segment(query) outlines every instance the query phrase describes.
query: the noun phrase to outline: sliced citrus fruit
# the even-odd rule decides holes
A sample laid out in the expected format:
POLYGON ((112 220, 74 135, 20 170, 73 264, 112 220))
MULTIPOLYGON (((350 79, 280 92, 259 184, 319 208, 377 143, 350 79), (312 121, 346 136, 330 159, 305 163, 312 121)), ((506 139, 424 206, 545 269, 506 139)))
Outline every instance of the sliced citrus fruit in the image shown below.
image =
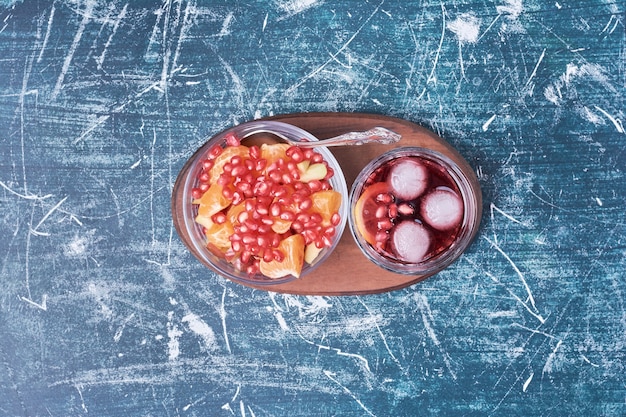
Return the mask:
POLYGON ((261 157, 266 160, 268 166, 274 162, 278 161, 280 159, 287 160, 286 151, 290 146, 290 145, 283 143, 265 144, 265 143, 260 146, 261 153, 261 157))
POLYGON ((313 193, 310 197, 312 202, 312 206, 311 210, 318 213, 322 216, 322 224, 328 227, 331 223, 331 218, 333 214, 338 212, 341 204, 342 198, 340 193, 334 190, 324 190, 313 193))
POLYGON ((377 227, 378 220, 376 217, 376 211, 380 204, 376 202, 376 198, 379 194, 388 192, 389 188, 388 184, 385 182, 380 182, 371 185, 366 188, 358 199, 354 209, 354 214, 355 225, 365 241, 372 245, 376 244, 375 236, 378 230, 377 227))
POLYGON ((245 203, 243 202, 237 205, 231 205, 226 212, 227 219, 234 225, 238 222, 239 216, 241 212, 245 211, 245 203))
POLYGON ((299 277, 303 266, 305 246, 304 238, 300 234, 296 234, 282 240, 278 248, 284 255, 284 259, 280 262, 275 260, 268 262, 260 260, 260 272, 267 277, 276 279, 290 275, 299 277))
POLYGON ((278 217, 276 217, 272 219, 274 223, 271 225, 271 229, 276 233, 281 234, 285 233, 290 229, 291 225, 293 222, 289 220, 285 220, 278 217))
POLYGON ((209 188, 200 198, 192 203, 199 204, 198 211, 198 216, 210 217, 227 207, 231 204, 231 201, 223 196, 223 187, 217 183, 213 183, 209 188))
POLYGON ((246 146, 240 145, 238 146, 229 146, 223 149, 223 151, 215 158, 213 166, 209 172, 210 180, 211 182, 215 182, 223 172, 224 165, 229 162, 235 156, 239 156, 246 160, 249 156, 249 148, 246 146))
POLYGON ((205 233, 208 243, 216 247, 223 253, 224 253, 231 248, 230 236, 234 233, 234 229, 232 223, 228 219, 225 223, 219 224, 215 223, 209 228, 205 228, 205 233))

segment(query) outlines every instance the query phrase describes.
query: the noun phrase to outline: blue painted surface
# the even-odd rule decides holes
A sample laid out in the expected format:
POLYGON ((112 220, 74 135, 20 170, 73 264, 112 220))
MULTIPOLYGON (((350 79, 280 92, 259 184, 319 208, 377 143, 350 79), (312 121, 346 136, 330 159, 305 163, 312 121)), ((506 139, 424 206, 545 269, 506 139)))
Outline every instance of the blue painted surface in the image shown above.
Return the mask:
POLYGON ((625 297, 626 241, 625 34, 623 2, 508 0, 485 2, 276 0, 233 4, 229 2, 4 1, 0 13, 0 415, 13 416, 188 416, 413 416, 417 415, 494 416, 624 415, 626 411, 626 316, 625 297), (306 111, 360 111, 398 116, 427 126, 456 146, 478 172, 485 198, 483 225, 477 239, 459 261, 430 280, 399 291, 372 296, 334 298, 279 295, 238 286, 205 270, 185 249, 173 230, 169 209, 170 190, 179 168, 206 137, 231 125, 259 117, 306 111))

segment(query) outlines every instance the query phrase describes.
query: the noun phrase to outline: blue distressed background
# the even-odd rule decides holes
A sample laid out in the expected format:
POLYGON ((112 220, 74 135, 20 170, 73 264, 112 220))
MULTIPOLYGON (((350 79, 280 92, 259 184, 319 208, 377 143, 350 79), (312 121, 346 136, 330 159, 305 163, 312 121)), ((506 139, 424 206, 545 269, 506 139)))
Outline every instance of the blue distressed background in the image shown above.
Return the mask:
POLYGON ((624 2, 608 0, 378 1, 280 0, 242 2, 206 1, 3 0, 0 11, 0 416, 432 416, 617 416, 626 414, 626 218, 625 49, 624 2), (405 289, 381 295, 337 298, 281 295, 242 287, 208 272, 188 253, 173 229, 169 208, 170 190, 180 167, 206 137, 234 124, 265 116, 308 111, 370 112, 405 118, 434 130, 457 148, 475 168, 484 191, 484 219, 476 241, 456 263, 433 278, 405 289))

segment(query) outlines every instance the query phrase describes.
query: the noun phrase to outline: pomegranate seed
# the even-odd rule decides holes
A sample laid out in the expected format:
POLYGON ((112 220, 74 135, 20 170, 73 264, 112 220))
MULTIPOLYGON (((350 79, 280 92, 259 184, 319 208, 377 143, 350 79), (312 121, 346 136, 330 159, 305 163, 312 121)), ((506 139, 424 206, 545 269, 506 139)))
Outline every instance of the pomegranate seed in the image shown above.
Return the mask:
POLYGON ((266 205, 259 203, 258 203, 255 208, 255 211, 260 214, 263 215, 267 215, 269 212, 268 208, 266 205))
POLYGON ((205 183, 204 183, 199 185, 199 188, 202 193, 206 192, 209 189, 210 185, 205 183))
POLYGON ((295 146, 291 146, 293 147, 288 148, 286 152, 287 156, 291 158, 294 162, 298 163, 302 161, 304 159, 304 155, 302 151, 299 147, 295 146))
POLYGON ((324 179, 328 180, 334 176, 334 169, 330 167, 327 166, 327 173, 324 179))
POLYGON ((322 184, 322 190, 324 190, 324 191, 332 189, 332 187, 328 181, 323 181, 322 184))
POLYGON ((256 171, 263 171, 267 166, 267 160, 265 159, 258 159, 256 162, 255 167, 254 167, 256 171))
POLYGON ((236 232, 235 232, 230 236, 229 240, 232 242, 240 242, 241 240, 242 239, 240 234, 236 232))
POLYGON ((279 217, 280 217, 281 220, 289 221, 293 221, 295 218, 295 214, 292 212, 287 210, 282 212, 281 212, 279 217))
POLYGON ((281 239, 279 235, 277 234, 272 234, 270 238, 270 247, 274 247, 275 248, 279 246, 280 244, 281 239))
POLYGON ((281 173, 276 170, 272 171, 268 174, 268 175, 271 180, 276 183, 279 183, 282 179, 282 177, 281 173))
POLYGON ((323 234, 329 237, 335 236, 334 235, 336 231, 336 228, 333 226, 329 226, 324 230, 323 234))
POLYGON ((307 184, 311 192, 311 193, 319 191, 322 189, 322 182, 319 180, 311 180, 313 181, 309 181, 307 184))
POLYGON ((212 168, 214 164, 214 162, 213 161, 209 159, 205 159, 202 163, 202 167, 204 171, 210 171, 212 168))
POLYGON ((243 211, 238 215, 237 220, 240 224, 242 224, 248 219, 249 215, 250 214, 246 211, 243 211))
POLYGON ((386 193, 381 193, 376 196, 376 201, 381 203, 385 203, 386 204, 391 203, 392 199, 392 197, 390 194, 386 193))
MULTIPOLYGON (((246 174, 248 170, 247 169, 245 166, 246 165, 236 165, 232 168, 231 173, 231 175, 234 177, 239 177, 239 178, 246 174)), ((227 163, 225 166, 228 165, 227 163)))
POLYGON ((259 182, 255 183, 253 191, 255 195, 260 196, 265 196, 269 195, 271 190, 271 186, 266 182, 259 182))
POLYGON ((332 243, 331 239, 327 236, 323 235, 321 238, 321 240, 324 245, 328 247, 332 245, 332 243))
POLYGON ((303 153, 304 159, 309 160, 311 160, 316 153, 315 151, 309 148, 308 148, 303 151, 303 153))
POLYGON ((322 222, 323 221, 323 217, 318 213, 312 213, 310 217, 310 221, 316 223, 314 224, 318 224, 322 222))
POLYGON ((227 219, 226 215, 222 212, 215 213, 212 217, 213 222, 217 224, 224 224, 227 220, 227 219))
POLYGON ((257 231, 261 234, 268 234, 272 229, 271 230, 271 225, 269 225, 262 223, 264 224, 259 225, 257 231))
POLYGON ((234 191, 230 188, 228 187, 224 187, 222 191, 222 195, 228 200, 232 200, 234 191))
POLYGON ((281 207, 279 203, 272 203, 270 206, 270 207, 269 211, 272 216, 277 217, 280 215, 281 211, 281 207))
POLYGON ((207 156, 208 159, 214 159, 221 154, 223 150, 220 146, 216 146, 210 150, 207 156))
POLYGON ((255 242, 256 242, 256 238, 253 236, 249 234, 243 236, 242 241, 244 244, 249 245, 255 242))
POLYGON ((227 134, 225 138, 226 144, 229 146, 236 146, 240 145, 240 141, 239 140, 234 134, 230 133, 231 134, 227 134))
POLYGON ((296 215, 296 221, 303 223, 308 222, 310 219, 310 215, 306 213, 300 213, 296 215))
POLYGON ((274 259, 278 262, 282 262, 284 259, 284 253, 279 250, 275 250, 273 251, 274 259))
POLYGON ((398 213, 398 206, 394 203, 393 203, 389 205, 389 209, 388 214, 389 212, 389 217, 393 219, 393 218, 397 217, 398 213))
POLYGON ((233 156, 232 156, 229 162, 233 165, 239 165, 243 163, 243 160, 241 156, 239 155, 235 155, 233 156))
POLYGON ((263 256, 263 260, 266 262, 270 262, 274 260, 274 255, 273 251, 268 250, 264 252, 263 256))
POLYGON ((376 243, 377 242, 384 242, 387 240, 388 236, 388 235, 386 231, 379 231, 375 236, 376 243))
POLYGON ((241 252, 241 256, 240 258, 243 263, 248 263, 252 254, 251 253, 250 251, 246 250, 245 250, 241 252))
POLYGON ((337 226, 339 225, 341 221, 341 215, 340 217, 339 213, 334 213, 331 217, 330 221, 333 226, 337 226))
POLYGON ((244 199, 244 195, 237 191, 235 191, 233 192, 232 203, 233 205, 237 205, 241 203, 244 199))
POLYGON ((263 225, 270 226, 274 224, 274 220, 271 217, 267 216, 263 216, 261 219, 261 224, 263 225))
POLYGON ((291 227, 296 233, 300 233, 303 229, 303 224, 297 221, 293 221, 291 225, 291 227))
POLYGON ((378 219, 380 219, 386 217, 387 215, 388 210, 387 210, 386 206, 380 205, 382 206, 378 206, 375 213, 375 217, 378 219))
POLYGON ((383 219, 377 222, 377 228, 380 230, 386 230, 384 231, 391 229, 393 226, 392 222, 387 218, 385 219, 383 219))
POLYGON ((253 145, 249 147, 249 154, 251 158, 255 159, 259 159, 261 156, 261 152, 259 146, 255 145, 253 145))
POLYGON ((210 177, 208 172, 203 172, 198 178, 200 182, 207 183, 210 181, 210 177))
POLYGON ((315 241, 315 246, 319 249, 320 249, 324 248, 324 244, 322 240, 320 239, 319 239, 315 241))
POLYGON ((242 247, 242 245, 240 241, 234 241, 232 242, 231 243, 231 248, 236 252, 237 252, 241 251, 242 247))
POLYGON ((301 232, 301 234, 304 238, 305 242, 307 245, 315 241, 315 240, 317 236, 312 230, 306 229, 301 232))
POLYGON ((201 198, 203 193, 202 192, 199 187, 194 187, 196 188, 192 188, 191 194, 193 199, 197 199, 196 200, 201 198))
POLYGON ((311 161, 311 163, 322 163, 324 160, 322 155, 318 153, 316 153, 312 156, 311 161))
POLYGON ((310 198, 306 198, 300 202, 299 207, 300 210, 307 210, 312 207, 312 201, 310 198))
POLYGON ((403 203, 399 205, 397 209, 398 211, 399 212, 404 215, 412 215, 414 212, 414 207, 407 203, 403 203))
POLYGON ((244 163, 245 166, 248 171, 251 171, 255 169, 255 163, 254 161, 250 159, 246 159, 244 163))

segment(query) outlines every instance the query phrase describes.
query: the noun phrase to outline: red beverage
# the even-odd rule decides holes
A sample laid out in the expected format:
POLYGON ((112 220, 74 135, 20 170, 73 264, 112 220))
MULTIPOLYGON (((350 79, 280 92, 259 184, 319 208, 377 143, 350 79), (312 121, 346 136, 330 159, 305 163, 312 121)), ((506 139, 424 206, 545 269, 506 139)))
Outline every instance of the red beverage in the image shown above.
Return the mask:
POLYGON ((471 188, 456 166, 444 156, 434 152, 417 148, 399 148, 370 163, 355 181, 352 198, 352 230, 357 242, 366 255, 376 263, 395 272, 414 273, 433 268, 437 269, 452 256, 460 254, 455 242, 464 239, 470 218, 476 212, 475 207, 466 207, 471 188))

